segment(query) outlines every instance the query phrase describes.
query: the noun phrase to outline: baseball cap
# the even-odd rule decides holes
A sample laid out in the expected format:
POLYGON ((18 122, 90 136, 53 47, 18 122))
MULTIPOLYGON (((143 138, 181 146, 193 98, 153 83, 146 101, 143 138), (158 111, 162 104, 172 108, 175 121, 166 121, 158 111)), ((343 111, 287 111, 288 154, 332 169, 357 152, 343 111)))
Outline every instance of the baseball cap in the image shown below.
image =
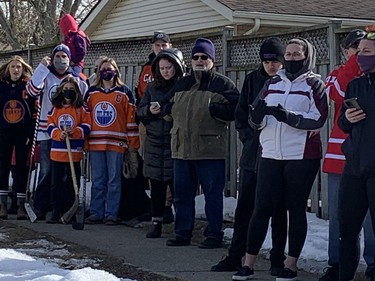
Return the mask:
POLYGON ((154 37, 153 35, 152 43, 153 43, 159 40, 163 41, 167 43, 171 43, 171 41, 169 35, 164 32, 160 31, 156 31, 155 33, 154 31, 154 37))
POLYGON ((363 30, 359 29, 355 29, 349 32, 349 33, 342 42, 341 45, 341 46, 343 49, 347 49, 351 47, 355 47, 357 46, 353 46, 366 36, 366 32, 363 30))

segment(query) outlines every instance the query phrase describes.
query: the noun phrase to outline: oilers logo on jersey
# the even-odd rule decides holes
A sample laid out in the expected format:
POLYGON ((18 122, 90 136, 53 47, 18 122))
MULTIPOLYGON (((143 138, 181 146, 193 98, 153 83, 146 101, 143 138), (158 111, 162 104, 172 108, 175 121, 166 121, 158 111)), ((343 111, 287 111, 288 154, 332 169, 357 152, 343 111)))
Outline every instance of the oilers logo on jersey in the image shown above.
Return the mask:
POLYGON ((94 120, 97 125, 101 127, 106 127, 112 125, 116 118, 116 110, 114 106, 110 103, 106 102, 100 102, 95 106, 94 111, 94 120))
POLYGON ((59 84, 55 84, 51 87, 50 88, 48 93, 48 97, 51 102, 52 100, 52 99, 56 93, 57 88, 59 84))
POLYGON ((62 130, 64 130, 65 127, 73 128, 74 126, 74 118, 69 114, 62 114, 58 119, 58 127, 62 130))
POLYGON ((24 119, 23 118, 25 114, 25 110, 24 106, 20 101, 16 100, 8 100, 10 101, 6 102, 3 108, 3 116, 5 121, 11 124, 14 124, 19 122, 24 119))

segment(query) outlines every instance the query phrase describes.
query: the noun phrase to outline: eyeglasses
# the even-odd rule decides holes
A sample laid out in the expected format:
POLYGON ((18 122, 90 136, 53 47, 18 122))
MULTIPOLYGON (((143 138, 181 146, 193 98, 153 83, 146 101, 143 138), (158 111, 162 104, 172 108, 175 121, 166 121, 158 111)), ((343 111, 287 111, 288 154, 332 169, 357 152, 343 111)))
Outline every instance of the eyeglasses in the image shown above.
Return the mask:
POLYGON ((193 58, 192 59, 196 61, 196 59, 197 61, 200 57, 202 61, 203 59, 204 61, 208 59, 209 57, 206 55, 195 55, 191 57, 193 58))

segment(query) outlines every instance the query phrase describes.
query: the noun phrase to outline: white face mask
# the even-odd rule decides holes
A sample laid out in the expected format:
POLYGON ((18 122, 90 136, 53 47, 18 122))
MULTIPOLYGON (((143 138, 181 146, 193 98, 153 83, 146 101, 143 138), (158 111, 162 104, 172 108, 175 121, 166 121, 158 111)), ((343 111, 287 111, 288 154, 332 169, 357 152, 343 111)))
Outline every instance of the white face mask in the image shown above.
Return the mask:
POLYGON ((68 59, 58 58, 54 58, 53 64, 55 68, 55 69, 59 70, 63 70, 67 68, 69 65, 69 61, 68 59))

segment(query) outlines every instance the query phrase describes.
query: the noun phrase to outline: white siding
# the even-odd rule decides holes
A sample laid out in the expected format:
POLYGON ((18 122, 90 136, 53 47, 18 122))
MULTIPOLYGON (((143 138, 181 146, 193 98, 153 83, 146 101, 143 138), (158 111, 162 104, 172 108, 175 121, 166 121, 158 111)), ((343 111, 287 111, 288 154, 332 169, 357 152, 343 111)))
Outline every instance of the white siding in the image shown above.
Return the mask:
POLYGON ((199 0, 188 1, 180 0, 124 0, 119 2, 115 8, 111 11, 98 27, 90 36, 90 40, 101 40, 121 38, 127 38, 152 35, 155 30, 162 30, 170 34, 192 31, 228 25, 230 22, 217 12, 199 0))

